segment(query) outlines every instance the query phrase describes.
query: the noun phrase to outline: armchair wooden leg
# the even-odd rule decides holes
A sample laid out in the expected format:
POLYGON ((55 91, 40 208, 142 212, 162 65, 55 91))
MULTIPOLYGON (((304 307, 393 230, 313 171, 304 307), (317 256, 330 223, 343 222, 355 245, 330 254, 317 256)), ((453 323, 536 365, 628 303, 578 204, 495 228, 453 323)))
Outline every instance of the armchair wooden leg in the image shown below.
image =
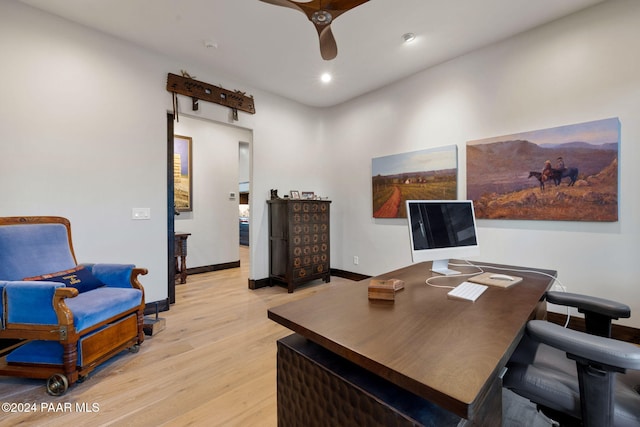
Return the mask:
POLYGON ((78 372, 76 367, 77 363, 77 343, 63 343, 63 360, 64 372, 70 385, 76 382, 78 378, 78 372))
POLYGON ((144 331, 144 314, 143 310, 138 310, 137 315, 138 336, 138 340, 137 344, 142 344, 144 341, 145 336, 144 331))

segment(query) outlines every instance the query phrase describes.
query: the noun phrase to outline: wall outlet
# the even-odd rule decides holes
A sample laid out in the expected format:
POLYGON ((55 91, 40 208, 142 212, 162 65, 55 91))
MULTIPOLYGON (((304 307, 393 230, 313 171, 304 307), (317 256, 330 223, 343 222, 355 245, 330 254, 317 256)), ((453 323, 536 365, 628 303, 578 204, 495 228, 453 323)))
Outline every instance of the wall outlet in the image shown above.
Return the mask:
POLYGON ((354 256, 353 259, 353 263, 354 265, 358 265, 359 263, 359 258, 358 256, 354 256))

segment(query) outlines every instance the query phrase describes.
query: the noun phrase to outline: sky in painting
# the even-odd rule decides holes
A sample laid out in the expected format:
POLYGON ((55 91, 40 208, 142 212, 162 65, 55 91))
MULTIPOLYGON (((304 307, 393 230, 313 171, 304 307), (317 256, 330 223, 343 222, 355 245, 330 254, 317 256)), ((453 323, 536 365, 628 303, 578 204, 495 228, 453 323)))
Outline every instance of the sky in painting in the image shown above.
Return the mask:
POLYGON ((401 173, 420 172, 447 169, 453 169, 457 167, 457 145, 448 146, 405 153, 375 158, 372 159, 372 176, 383 175, 381 176, 392 175, 401 173))
POLYGON ((617 143, 619 138, 620 123, 618 118, 605 119, 577 124, 533 131, 478 140, 469 142, 469 144, 480 143, 484 144, 512 140, 525 140, 539 145, 548 144, 560 144, 574 142, 584 142, 595 145, 599 145, 607 143, 617 143))
POLYGON ((189 144, 188 140, 178 137, 174 139, 174 154, 179 154, 181 159, 181 175, 187 176, 189 172, 188 154, 189 156, 189 144))

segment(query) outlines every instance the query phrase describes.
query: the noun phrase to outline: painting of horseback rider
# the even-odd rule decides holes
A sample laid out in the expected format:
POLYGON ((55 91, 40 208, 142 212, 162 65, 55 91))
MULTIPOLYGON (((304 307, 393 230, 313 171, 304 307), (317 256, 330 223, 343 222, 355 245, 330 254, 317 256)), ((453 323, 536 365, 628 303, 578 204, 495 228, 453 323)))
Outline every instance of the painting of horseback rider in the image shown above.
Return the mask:
POLYGON ((552 173, 552 165, 550 160, 546 160, 541 174, 541 180, 542 182, 546 182, 550 177, 552 173))
POLYGON ((620 140, 620 121, 616 117, 593 121, 467 141, 466 150, 466 181, 467 199, 473 200, 476 217, 484 219, 521 219, 585 221, 616 221, 618 217, 618 156, 620 140))

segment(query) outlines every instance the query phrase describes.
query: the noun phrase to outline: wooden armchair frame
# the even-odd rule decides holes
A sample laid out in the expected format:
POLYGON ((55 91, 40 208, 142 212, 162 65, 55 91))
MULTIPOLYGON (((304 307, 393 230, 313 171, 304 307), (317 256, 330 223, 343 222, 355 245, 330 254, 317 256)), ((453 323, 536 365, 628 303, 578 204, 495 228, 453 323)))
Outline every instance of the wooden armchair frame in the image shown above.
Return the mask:
MULTIPOLYGON (((55 290, 52 303, 57 319, 57 325, 38 325, 8 322, 6 303, 3 308, 4 327, 0 327, 0 338, 24 340, 10 349, 14 350, 33 341, 57 341, 63 346, 62 364, 21 363, 7 362, 6 356, 0 359, 0 375, 16 376, 30 378, 47 379, 47 391, 53 395, 61 395, 71 385, 87 376, 96 366, 125 349, 136 352, 144 340, 143 326, 145 301, 144 296, 144 289, 137 277, 148 273, 147 269, 134 267, 129 278, 131 287, 142 292, 141 304, 79 331, 75 328, 73 314, 66 301, 79 295, 79 290, 69 287, 60 287, 55 290), (79 363, 78 352, 79 344, 82 351, 83 364, 79 363)), ((35 217, 8 217, 0 218, 0 226, 32 224, 62 224, 66 227, 69 246, 73 259, 77 263, 72 244, 70 223, 66 218, 47 216, 35 217)))

